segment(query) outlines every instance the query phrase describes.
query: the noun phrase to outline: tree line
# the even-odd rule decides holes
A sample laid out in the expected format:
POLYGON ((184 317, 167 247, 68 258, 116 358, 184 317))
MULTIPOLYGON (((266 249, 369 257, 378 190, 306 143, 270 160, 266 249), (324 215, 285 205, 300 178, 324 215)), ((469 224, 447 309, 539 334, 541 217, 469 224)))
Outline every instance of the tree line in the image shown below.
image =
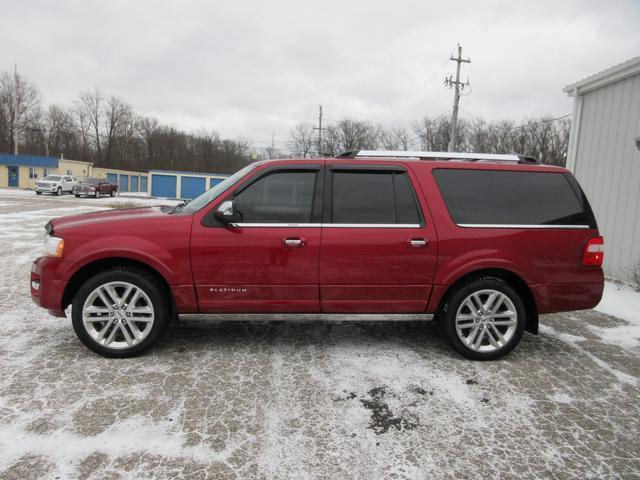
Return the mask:
MULTIPOLYGON (((311 123, 299 123, 290 132, 290 150, 294 156, 308 157, 318 155, 333 156, 343 151, 365 149, 405 150, 447 151, 450 138, 451 122, 450 118, 441 116, 433 118, 426 116, 409 127, 393 127, 387 128, 371 122, 347 118, 341 120, 323 130, 322 145, 318 146, 318 134, 311 123)), ((467 152, 494 153, 515 153, 535 157, 544 164, 565 166, 569 140, 570 120, 566 118, 541 117, 527 119, 520 124, 507 120, 488 122, 481 119, 468 120, 458 119, 456 151, 467 152)))
MULTIPOLYGON (((157 119, 137 114, 129 104, 115 95, 108 95, 97 89, 82 92, 70 105, 53 105, 43 108, 40 94, 36 86, 22 76, 3 71, 0 75, 0 152, 12 152, 16 135, 21 153, 58 156, 62 154, 67 158, 92 162, 97 166, 135 170, 157 169, 231 173, 246 165, 253 158, 332 156, 347 150, 370 149, 447 151, 450 134, 450 117, 441 115, 436 117, 426 116, 407 127, 387 127, 364 120, 345 118, 323 129, 322 144, 318 146, 317 131, 311 123, 300 123, 291 130, 286 152, 271 148, 256 153, 248 140, 226 140, 213 131, 186 132, 161 123, 157 119)), ((507 120, 489 122, 479 119, 458 121, 457 150, 490 153, 517 153, 536 157, 545 164, 565 165, 571 121, 567 118, 528 118, 520 124, 507 120)))
POLYGON ((250 161, 251 147, 248 141, 223 139, 215 132, 204 131, 189 133, 161 123, 157 119, 137 114, 129 104, 115 95, 108 95, 97 89, 83 92, 68 106, 53 104, 43 109, 40 94, 36 86, 22 76, 3 72, 0 75, 0 152, 14 152, 14 138, 18 137, 19 153, 58 156, 63 154, 65 158, 93 162, 95 166, 136 170, 160 169, 228 173, 236 172, 250 161))

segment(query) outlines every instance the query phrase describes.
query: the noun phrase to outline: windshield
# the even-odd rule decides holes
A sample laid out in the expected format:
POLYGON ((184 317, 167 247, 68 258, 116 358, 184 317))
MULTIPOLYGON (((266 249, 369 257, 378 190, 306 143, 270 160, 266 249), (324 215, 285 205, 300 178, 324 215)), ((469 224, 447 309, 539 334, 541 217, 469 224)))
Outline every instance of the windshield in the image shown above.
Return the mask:
POLYGON ((59 176, 47 176, 42 180, 51 181, 56 181, 54 182, 60 181, 61 177, 59 176))
POLYGON ((215 199, 228 188, 234 184, 251 171, 260 165, 265 162, 256 162, 245 167, 191 201, 180 210, 185 213, 195 213, 215 199))

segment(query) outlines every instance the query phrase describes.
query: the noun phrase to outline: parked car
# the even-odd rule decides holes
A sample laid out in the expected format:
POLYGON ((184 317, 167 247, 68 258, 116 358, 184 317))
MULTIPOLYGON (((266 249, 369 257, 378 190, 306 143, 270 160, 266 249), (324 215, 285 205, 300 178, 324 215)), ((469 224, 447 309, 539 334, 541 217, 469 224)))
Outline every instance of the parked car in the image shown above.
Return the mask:
POLYGON ((34 262, 31 273, 31 294, 36 303, 61 317, 70 304, 74 332, 87 347, 107 357, 128 357, 150 348, 168 321, 182 314, 269 313, 421 314, 432 319, 457 351, 471 359, 495 359, 513 350, 526 330, 537 334, 539 314, 592 308, 599 303, 603 290, 603 241, 586 197, 568 169, 540 164, 529 158, 512 155, 360 151, 329 159, 277 160, 253 163, 185 205, 97 212, 55 219, 48 223, 43 255, 34 262))
POLYGON ((69 175, 49 175, 36 183, 36 194, 49 193, 55 194, 59 196, 66 192, 71 193, 77 181, 75 178, 69 175))
POLYGON ((115 196, 117 192, 118 186, 103 178, 85 177, 78 182, 74 187, 73 192, 76 197, 85 196, 91 196, 97 198, 101 195, 115 196))

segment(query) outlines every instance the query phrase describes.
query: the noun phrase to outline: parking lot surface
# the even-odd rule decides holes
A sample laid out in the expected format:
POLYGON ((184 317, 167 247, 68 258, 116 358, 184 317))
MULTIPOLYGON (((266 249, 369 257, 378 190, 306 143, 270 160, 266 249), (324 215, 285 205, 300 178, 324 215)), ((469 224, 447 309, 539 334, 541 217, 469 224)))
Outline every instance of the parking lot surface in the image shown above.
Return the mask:
POLYGON ((112 199, 82 199, 0 194, 0 328, 0 479, 237 478, 365 478, 556 478, 563 479, 640 478, 640 350, 636 341, 607 333, 625 328, 625 321, 593 311, 542 316, 540 336, 526 334, 520 346, 508 357, 491 363, 462 360, 437 334, 431 322, 234 321, 190 322, 171 327, 151 353, 136 359, 117 360, 101 358, 82 346, 75 336, 69 320, 51 317, 30 301, 28 283, 30 264, 39 253, 45 224, 52 217, 106 208, 112 199))

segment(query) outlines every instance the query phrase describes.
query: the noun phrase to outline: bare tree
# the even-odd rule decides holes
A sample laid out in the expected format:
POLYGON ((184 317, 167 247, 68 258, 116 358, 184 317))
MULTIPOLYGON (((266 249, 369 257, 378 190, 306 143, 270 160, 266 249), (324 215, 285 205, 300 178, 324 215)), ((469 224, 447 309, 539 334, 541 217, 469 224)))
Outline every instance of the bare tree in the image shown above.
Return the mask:
POLYGON ((365 121, 360 121, 353 119, 346 118, 339 121, 334 125, 327 127, 326 132, 323 137, 323 153, 330 155, 336 155, 342 151, 366 149, 374 150, 379 146, 381 128, 365 121))
POLYGON ((305 158, 310 157, 315 147, 317 148, 314 132, 314 126, 308 123, 299 123, 290 131, 290 148, 296 155, 305 158))
POLYGON ((89 144, 88 140, 92 138, 94 150, 92 157, 96 164, 101 164, 102 156, 101 139, 103 126, 102 117, 102 105, 104 101, 102 93, 96 88, 94 90, 81 93, 76 105, 76 110, 79 120, 80 127, 85 136, 85 144, 89 144))
POLYGON ((48 136, 47 134, 48 149, 51 154, 59 155, 65 153, 72 158, 77 158, 82 155, 78 137, 78 127, 74 119, 72 112, 58 105, 51 105, 48 110, 47 117, 47 126, 48 136))
POLYGON ((38 89, 26 79, 17 74, 12 75, 7 72, 3 72, 0 76, 0 109, 1 115, 6 124, 5 128, 3 132, 5 138, 3 139, 5 144, 13 144, 15 153, 19 152, 17 142, 19 132, 24 131, 28 128, 30 123, 35 123, 40 116, 40 97, 38 89))
POLYGON ((406 128, 400 127, 399 128, 383 129, 380 130, 380 142, 385 149, 390 150, 408 150, 411 144, 412 136, 406 128))
POLYGON ((117 137, 126 129, 126 127, 131 125, 133 116, 131 107, 123 101, 117 97, 111 96, 104 106, 104 117, 105 141, 106 147, 104 163, 109 166, 112 160, 112 154, 117 137))

